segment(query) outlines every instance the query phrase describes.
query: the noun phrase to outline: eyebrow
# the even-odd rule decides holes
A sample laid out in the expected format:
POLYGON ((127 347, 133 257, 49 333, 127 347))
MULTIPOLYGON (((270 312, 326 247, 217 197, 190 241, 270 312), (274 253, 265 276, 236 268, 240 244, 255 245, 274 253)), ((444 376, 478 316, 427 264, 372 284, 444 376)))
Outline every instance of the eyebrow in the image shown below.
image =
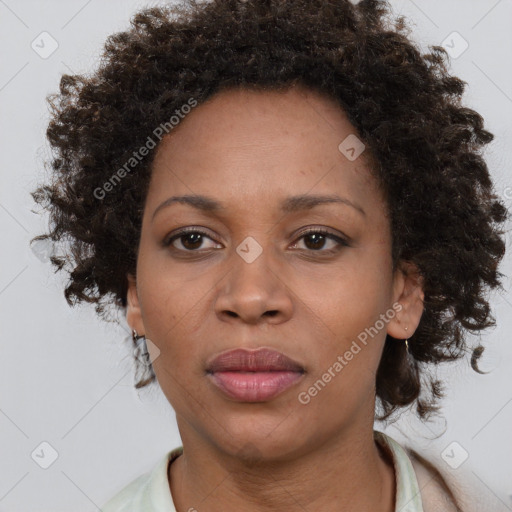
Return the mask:
MULTIPOLYGON (((353 208, 366 217, 366 213, 360 206, 345 198, 335 195, 321 195, 301 194, 303 195, 291 196, 283 201, 280 206, 282 212, 287 214, 303 210, 308 210, 320 205, 334 203, 347 205, 353 208)), ((162 209, 176 203, 186 204, 202 211, 213 213, 225 210, 226 208, 222 203, 212 198, 201 195, 184 195, 169 197, 158 206, 153 213, 152 219, 154 219, 155 215, 162 209)))

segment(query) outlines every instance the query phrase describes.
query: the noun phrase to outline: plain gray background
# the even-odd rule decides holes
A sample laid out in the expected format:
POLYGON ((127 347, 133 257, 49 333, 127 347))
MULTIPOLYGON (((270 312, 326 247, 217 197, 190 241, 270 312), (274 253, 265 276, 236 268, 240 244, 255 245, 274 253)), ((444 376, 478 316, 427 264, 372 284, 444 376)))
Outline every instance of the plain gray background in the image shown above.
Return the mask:
MULTIPOLYGON (((29 249, 29 239, 45 230, 46 219, 31 212, 35 207, 29 194, 44 177, 43 160, 49 155, 44 136, 48 117, 45 95, 57 91, 61 74, 88 71, 97 63, 103 42, 109 34, 127 28, 130 17, 141 6, 159 4, 129 0, 76 0, 58 1, 0 0, 0 34, 3 58, 0 73, 1 136, 0 169, 0 232, 2 238, 0 256, 0 512, 94 511, 123 486, 150 468, 169 450, 181 444, 173 412, 157 385, 137 393, 133 387, 133 370, 128 328, 101 323, 90 306, 70 309, 62 294, 65 276, 55 276, 44 256, 29 249), (53 44, 59 47, 48 56, 53 44)), ((491 372, 483 376, 473 372, 466 361, 442 369, 448 392, 440 421, 425 426, 408 413, 392 426, 375 425, 399 441, 415 447, 449 472, 461 472, 482 493, 493 493, 503 502, 503 510, 512 510, 512 345, 510 338, 512 299, 510 292, 511 256, 503 263, 505 293, 491 296, 498 326, 482 335, 487 348, 481 366, 491 372), (444 460, 459 461, 466 459, 454 470, 444 460)), ((468 83, 464 101, 483 115, 487 128, 497 137, 485 152, 499 193, 509 206, 512 200, 512 30, 512 0, 393 0, 393 12, 406 14, 419 45, 448 44, 452 53, 452 72, 468 83)))

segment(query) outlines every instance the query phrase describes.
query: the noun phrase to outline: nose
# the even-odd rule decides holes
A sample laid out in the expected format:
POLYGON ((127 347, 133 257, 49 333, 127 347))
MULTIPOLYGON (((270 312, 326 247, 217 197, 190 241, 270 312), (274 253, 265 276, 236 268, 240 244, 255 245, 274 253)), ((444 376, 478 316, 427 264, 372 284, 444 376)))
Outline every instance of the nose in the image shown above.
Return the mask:
POLYGON ((257 258, 252 261, 244 258, 234 251, 230 263, 230 269, 222 280, 217 292, 216 305, 216 313, 222 321, 231 321, 236 320, 249 324, 257 324, 263 322, 280 323, 289 319, 293 312, 293 298, 289 283, 286 282, 288 274, 283 267, 283 263, 272 260, 271 250, 265 248, 257 258))

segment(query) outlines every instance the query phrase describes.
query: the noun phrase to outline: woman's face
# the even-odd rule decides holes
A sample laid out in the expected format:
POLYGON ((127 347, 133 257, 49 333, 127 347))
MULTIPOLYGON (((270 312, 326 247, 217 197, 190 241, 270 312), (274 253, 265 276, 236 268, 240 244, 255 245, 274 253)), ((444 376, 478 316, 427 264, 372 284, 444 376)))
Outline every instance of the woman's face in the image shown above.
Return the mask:
POLYGON ((194 439, 230 454, 240 454, 246 446, 256 446, 262 457, 282 457, 301 454, 337 436, 364 431, 373 425, 376 373, 387 333, 402 339, 412 334, 422 313, 417 299, 421 292, 399 272, 392 271, 390 226, 385 201, 366 165, 355 130, 337 104, 311 91, 296 87, 284 93, 235 90, 224 91, 194 109, 161 143, 155 160, 143 216, 136 284, 129 278, 127 322, 161 351, 152 364, 161 388, 175 410, 183 442, 194 439), (263 347, 279 351, 300 364, 305 373, 296 375, 289 387, 272 397, 254 401, 233 398, 217 387, 207 369, 213 357, 230 349, 263 347), (181 201, 165 202, 174 196, 204 196, 208 199, 195 206, 181 201), (326 231, 328 235, 303 235, 307 229, 326 231), (170 240, 183 227, 193 232, 170 240), (315 200, 326 195, 334 201, 315 200), (217 208, 206 207, 215 201, 217 208))

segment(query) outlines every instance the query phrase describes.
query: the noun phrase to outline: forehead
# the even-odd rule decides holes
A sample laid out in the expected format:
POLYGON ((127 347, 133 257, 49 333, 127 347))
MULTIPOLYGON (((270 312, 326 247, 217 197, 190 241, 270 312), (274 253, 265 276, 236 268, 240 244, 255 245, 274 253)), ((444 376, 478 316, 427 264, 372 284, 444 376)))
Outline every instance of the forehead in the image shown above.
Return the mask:
POLYGON ((338 193, 359 203, 367 196, 377 192, 374 180, 368 169, 364 152, 354 158, 346 150, 351 144, 359 152, 363 144, 343 111, 335 101, 316 92, 300 87, 296 87, 283 91, 269 91, 238 89, 229 89, 216 94, 206 102, 197 106, 162 140, 153 164, 150 194, 163 200, 165 195, 192 194, 211 195, 212 190, 223 201, 253 202, 272 197, 281 202, 282 198, 312 192, 321 194, 338 193))

